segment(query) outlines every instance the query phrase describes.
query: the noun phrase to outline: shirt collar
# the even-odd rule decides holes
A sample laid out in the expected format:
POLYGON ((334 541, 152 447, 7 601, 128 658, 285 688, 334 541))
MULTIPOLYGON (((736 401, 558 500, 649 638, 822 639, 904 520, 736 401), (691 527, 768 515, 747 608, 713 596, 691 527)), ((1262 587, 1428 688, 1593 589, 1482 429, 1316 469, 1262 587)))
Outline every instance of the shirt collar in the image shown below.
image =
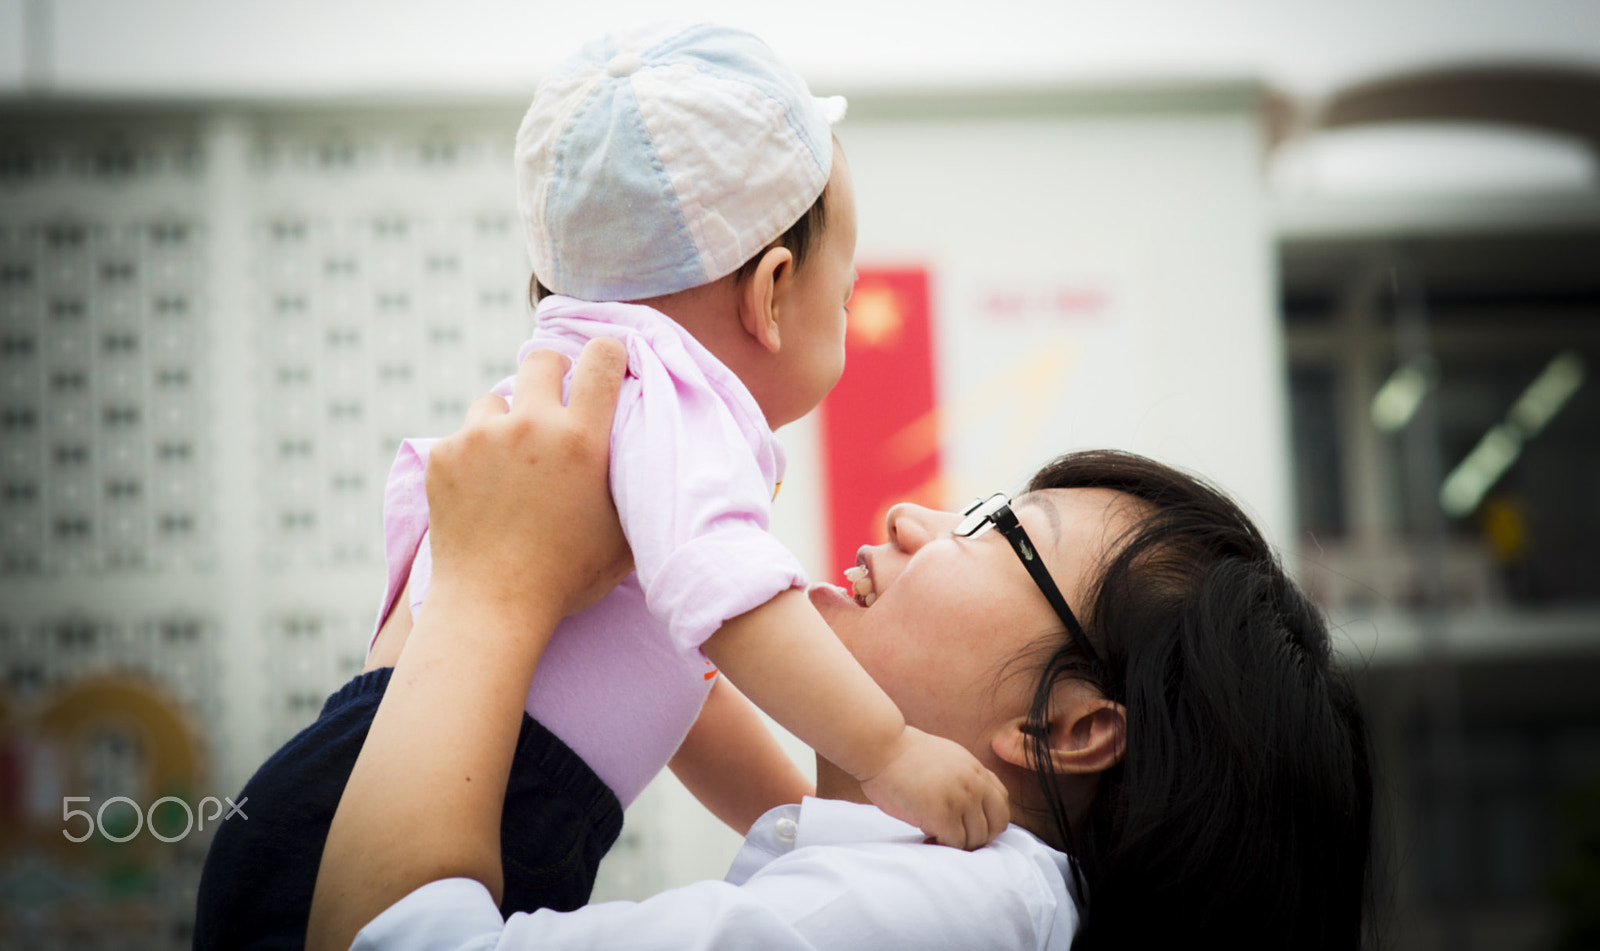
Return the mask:
MULTIPOLYGON (((623 302, 592 302, 551 294, 543 298, 536 307, 535 318, 541 328, 548 330, 566 323, 586 326, 578 335, 583 339, 599 336, 611 336, 624 339, 634 332, 644 336, 661 359, 673 364, 672 372, 682 374, 686 369, 664 351, 675 349, 713 386, 757 445, 752 446, 757 455, 770 452, 775 481, 782 481, 786 466, 786 450, 768 426, 764 413, 744 382, 681 325, 663 313, 646 305, 623 302)), ((524 342, 517 355, 519 364, 538 344, 536 338, 524 342)), ((636 376, 639 371, 630 354, 629 372, 636 376)))
POLYGON ((924 843, 928 837, 918 828, 888 815, 874 806, 833 799, 806 797, 801 803, 795 847, 872 842, 897 842, 924 843))
POLYGON ((917 828, 887 815, 876 807, 839 800, 806 797, 801 804, 786 804, 768 811, 752 827, 724 880, 739 886, 773 860, 798 848, 871 842, 923 843, 928 838, 917 828))

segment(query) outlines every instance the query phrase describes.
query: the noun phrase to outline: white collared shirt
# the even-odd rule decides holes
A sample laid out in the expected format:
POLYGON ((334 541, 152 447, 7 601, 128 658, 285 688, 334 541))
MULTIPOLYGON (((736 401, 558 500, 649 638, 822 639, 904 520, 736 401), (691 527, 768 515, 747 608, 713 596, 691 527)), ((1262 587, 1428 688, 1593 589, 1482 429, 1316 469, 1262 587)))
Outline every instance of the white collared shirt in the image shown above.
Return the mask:
POLYGON ((415 951, 426 949, 660 949, 776 949, 782 951, 829 951, 833 949, 1068 949, 1077 925, 1077 913, 1066 886, 1068 858, 1014 824, 985 848, 970 852, 925 843, 923 833, 871 806, 808 797, 801 805, 782 806, 767 813, 753 827, 724 881, 702 881, 659 894, 641 902, 607 902, 565 912, 543 910, 502 920, 488 891, 477 881, 461 878, 437 881, 419 888, 374 919, 358 935, 352 948, 415 951))

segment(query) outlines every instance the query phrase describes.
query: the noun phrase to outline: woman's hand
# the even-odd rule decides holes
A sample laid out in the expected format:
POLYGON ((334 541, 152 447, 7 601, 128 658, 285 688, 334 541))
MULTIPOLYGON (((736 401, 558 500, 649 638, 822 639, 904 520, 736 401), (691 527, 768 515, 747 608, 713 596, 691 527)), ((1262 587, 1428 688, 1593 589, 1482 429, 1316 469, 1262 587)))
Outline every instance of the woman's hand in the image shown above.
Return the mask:
POLYGON ((607 466, 612 418, 626 365, 626 351, 616 340, 596 339, 586 346, 575 371, 568 405, 561 405, 562 380, 569 361, 552 351, 534 351, 520 365, 510 408, 498 395, 486 395, 471 405, 464 428, 433 446, 426 472, 435 585, 469 585, 478 596, 507 605, 527 600, 530 590, 557 601, 552 605, 563 617, 593 605, 632 570, 631 556, 609 494, 607 466))
POLYGON ((315 951, 348 948, 360 928, 400 898, 431 881, 460 876, 481 881, 498 900, 503 885, 499 835, 505 789, 526 696, 540 657, 560 618, 597 601, 628 572, 631 558, 608 494, 607 464, 611 419, 627 358, 616 341, 595 340, 581 354, 566 408, 559 402, 566 359, 552 353, 532 353, 519 369, 511 410, 496 396, 476 402, 464 430, 434 446, 426 472, 434 562, 432 585, 400 656, 330 825, 310 910, 307 947, 315 951))

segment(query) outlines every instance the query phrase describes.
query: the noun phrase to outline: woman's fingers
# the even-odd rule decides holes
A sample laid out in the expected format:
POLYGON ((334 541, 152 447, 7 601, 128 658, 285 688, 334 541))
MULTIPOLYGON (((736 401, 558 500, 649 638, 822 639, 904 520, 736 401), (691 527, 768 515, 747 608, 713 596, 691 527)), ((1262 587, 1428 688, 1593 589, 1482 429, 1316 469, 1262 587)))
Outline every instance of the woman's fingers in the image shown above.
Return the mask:
MULTIPOLYGON (((586 344, 574 368, 567 408, 570 423, 584 432, 609 430, 627 363, 626 349, 618 340, 597 337, 586 344)), ((562 383, 572 363, 568 358, 554 351, 537 350, 528 354, 519 367, 514 384, 512 410, 521 416, 530 417, 561 408, 562 383)), ((477 405, 498 398, 491 396, 481 398, 469 411, 468 423, 492 417, 496 407, 477 405)), ((499 413, 506 412, 501 400, 499 413)))
POLYGON ((490 419, 507 414, 509 409, 505 399, 494 393, 488 393, 476 399, 469 405, 465 420, 465 427, 480 425, 490 419))
POLYGON ((627 351, 619 341, 609 338, 595 338, 588 342, 581 353, 573 378, 568 406, 579 424, 588 429, 609 429, 614 414, 620 388, 627 366, 627 351))
POLYGON ((568 358, 558 352, 547 350, 536 350, 529 353, 518 367, 513 390, 513 404, 521 413, 531 415, 545 408, 560 407, 563 381, 570 364, 568 358))

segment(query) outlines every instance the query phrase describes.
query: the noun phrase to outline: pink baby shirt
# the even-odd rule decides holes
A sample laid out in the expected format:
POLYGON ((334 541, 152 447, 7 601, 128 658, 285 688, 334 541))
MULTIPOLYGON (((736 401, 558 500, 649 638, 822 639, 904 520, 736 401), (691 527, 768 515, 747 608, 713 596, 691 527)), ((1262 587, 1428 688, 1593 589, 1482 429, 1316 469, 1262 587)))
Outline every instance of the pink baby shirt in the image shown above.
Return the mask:
MULTIPOLYGON (((786 589, 807 584, 796 558, 768 532, 771 500, 784 469, 784 452, 746 386, 676 322, 647 306, 549 296, 537 307, 538 330, 519 350, 519 361, 534 349, 552 349, 575 359, 588 339, 604 336, 621 339, 628 349, 628 366, 611 432, 609 484, 637 570, 596 606, 561 623, 539 663, 526 703, 526 711, 570 746, 627 806, 671 757, 693 724, 716 672, 699 647, 724 621, 758 607, 786 589)), ((424 469, 433 440, 404 441, 390 474, 383 505, 388 576, 380 624, 409 576, 411 609, 420 605, 431 576, 424 469)), ((510 399, 513 378, 506 378, 493 391, 510 399)))

